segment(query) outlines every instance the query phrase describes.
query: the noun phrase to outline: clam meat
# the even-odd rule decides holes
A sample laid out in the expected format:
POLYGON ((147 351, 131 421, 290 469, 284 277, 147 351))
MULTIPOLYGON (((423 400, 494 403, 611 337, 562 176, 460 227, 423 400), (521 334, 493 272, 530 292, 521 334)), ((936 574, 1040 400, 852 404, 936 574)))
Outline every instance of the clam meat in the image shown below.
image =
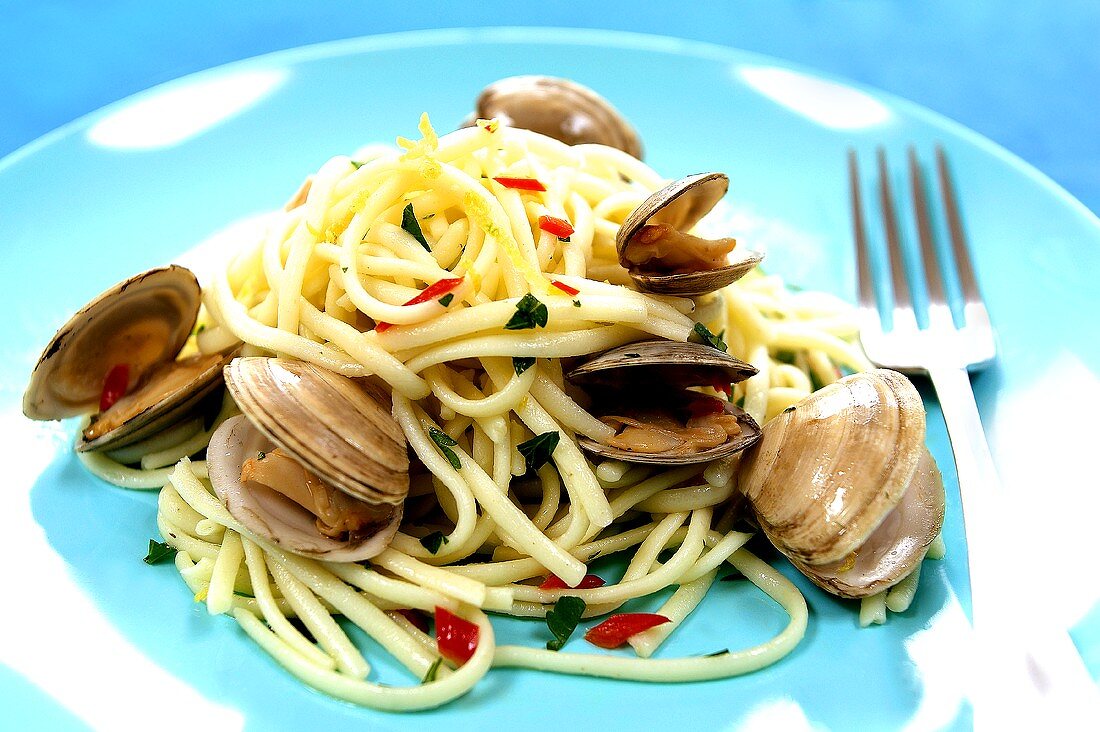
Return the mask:
POLYGON ((735 238, 705 239, 688 233, 726 194, 729 184, 728 177, 720 173, 700 173, 676 180, 651 195, 629 215, 617 232, 616 243, 620 264, 627 269, 636 286, 642 291, 668 295, 695 296, 713 292, 741 278, 762 261, 763 254, 738 246, 735 238))
POLYGON ((707 395, 693 388, 704 386, 728 387, 757 373, 755 368, 716 349, 698 344, 667 341, 645 341, 622 346, 603 353, 575 368, 567 377, 572 383, 586 389, 593 399, 592 413, 615 432, 605 443, 582 437, 579 445, 594 455, 630 462, 669 465, 700 463, 728 456, 746 448, 759 438, 760 428, 749 415, 725 399, 707 395))
POLYGON ((925 444, 925 413, 919 394, 903 374, 882 369, 850 375, 820 390, 773 418, 764 426, 762 438, 742 456, 737 483, 750 502, 759 525, 771 541, 805 575, 828 592, 844 597, 864 597, 894 585, 913 571, 941 529, 946 501, 941 476, 925 444))
POLYGON ((210 479, 215 492, 234 517, 254 533, 291 553, 332 561, 358 561, 372 557, 388 546, 398 528, 409 487, 409 461, 403 433, 390 414, 389 398, 383 389, 364 379, 354 380, 304 362, 271 358, 235 358, 225 369, 225 382, 243 414, 224 422, 212 436, 207 455, 210 479))

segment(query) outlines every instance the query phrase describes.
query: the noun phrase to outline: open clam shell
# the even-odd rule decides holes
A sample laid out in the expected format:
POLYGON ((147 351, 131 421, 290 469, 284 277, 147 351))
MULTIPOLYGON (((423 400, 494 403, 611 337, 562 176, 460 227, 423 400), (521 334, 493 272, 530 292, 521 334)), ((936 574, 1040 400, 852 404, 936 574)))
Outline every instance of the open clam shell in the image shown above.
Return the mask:
POLYGON ((279 547, 296 554, 329 561, 360 561, 375 556, 390 543, 400 524, 402 513, 401 505, 390 506, 387 516, 365 533, 366 538, 358 542, 327 537, 317 530, 315 516, 284 496, 260 484, 241 482, 241 467, 245 461, 260 452, 273 450, 276 444, 242 414, 225 421, 213 435, 208 450, 208 464, 211 482, 217 495, 234 517, 254 533, 279 547))
POLYGON ((638 159, 642 159, 642 146, 637 133, 624 116, 599 94, 585 86, 569 80, 545 76, 526 75, 504 78, 484 88, 476 101, 475 118, 487 119, 496 118, 506 125, 538 132, 571 145, 589 143, 595 143, 617 148, 638 159))
POLYGON ((224 370, 225 381, 236 403, 258 430, 300 462, 306 469, 332 486, 367 503, 401 505, 409 490, 409 460, 403 433, 391 415, 388 395, 367 380, 354 380, 302 361, 255 357, 234 359, 224 370))
POLYGON ((184 267, 173 265, 147 271, 118 284, 99 295, 75 314, 56 333, 43 352, 33 372, 23 400, 23 413, 31 419, 54 420, 97 411, 105 376, 116 364, 129 363, 130 388, 139 383, 148 372, 174 359, 188 338, 198 315, 201 291, 195 275, 184 267))
POLYGON ((770 540, 805 574, 828 591, 847 597, 859 597, 875 593, 901 580, 914 569, 941 528, 944 511, 944 493, 941 477, 924 445, 925 413, 919 396, 909 380, 894 371, 878 370, 848 376, 814 393, 765 424, 762 439, 742 456, 738 484, 751 503, 758 522, 770 540))
MULTIPOLYGON (((689 400, 692 394, 686 390, 692 387, 739 382, 756 374, 756 368, 714 348, 697 344, 666 341, 644 341, 623 346, 604 352, 574 369, 567 377, 571 382, 587 389, 594 400, 594 413, 602 412, 601 403, 614 407, 627 401, 637 407, 689 400)), ((580 438, 579 445, 588 452, 601 457, 629 462, 671 466, 702 463, 731 455, 750 447, 760 436, 760 428, 750 415, 731 403, 722 402, 723 413, 735 416, 741 432, 731 435, 722 445, 684 455, 638 452, 600 443, 588 438, 580 438)))
POLYGON ((635 283, 642 291, 675 296, 696 296, 716 291, 743 277, 763 260, 763 254, 743 247, 735 247, 727 265, 715 268, 703 268, 691 271, 669 272, 638 266, 627 257, 627 248, 633 238, 646 226, 667 225, 680 232, 688 232, 726 195, 729 185, 729 178, 723 173, 709 172, 690 175, 672 182, 648 197, 625 220, 616 235, 616 246, 621 266, 626 267, 635 283))

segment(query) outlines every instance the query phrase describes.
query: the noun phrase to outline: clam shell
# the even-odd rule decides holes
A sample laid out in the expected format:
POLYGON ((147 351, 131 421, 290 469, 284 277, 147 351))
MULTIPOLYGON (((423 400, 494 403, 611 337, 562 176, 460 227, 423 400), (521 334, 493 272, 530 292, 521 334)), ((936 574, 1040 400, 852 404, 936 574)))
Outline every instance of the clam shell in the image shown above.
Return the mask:
POLYGON ((640 290, 657 294, 681 296, 697 296, 718 290, 741 278, 759 264, 765 258, 762 253, 742 247, 735 248, 729 265, 720 268, 690 272, 664 272, 643 270, 635 266, 623 256, 628 243, 646 225, 667 224, 678 231, 687 232, 699 222, 727 193, 730 181, 724 173, 709 172, 690 175, 672 182, 652 194, 627 217, 616 235, 616 247, 621 265, 628 269, 631 277, 640 290))
MULTIPOLYGON (((696 386, 710 386, 717 382, 739 383, 757 373, 755 367, 714 348, 695 343, 654 340, 629 344, 606 351, 575 368, 566 377, 573 383, 587 387, 599 387, 606 390, 627 391, 631 393, 655 390, 666 394, 696 386)), ((760 438, 760 428, 752 417, 736 406, 726 403, 725 408, 728 413, 735 414, 741 427, 741 435, 719 446, 693 455, 677 456, 644 454, 623 450, 585 438, 579 439, 579 445, 588 452, 602 457, 636 463, 663 465, 684 465, 705 462, 729 456, 747 448, 760 438)), ((598 400, 600 393, 594 392, 592 396, 598 400)))
POLYGON ((166 362, 174 360, 186 341, 195 323, 200 305, 200 288, 194 273, 183 267, 172 265, 139 274, 108 289, 82 308, 59 329, 43 352, 33 372, 23 400, 23 413, 33 420, 53 420, 97 411, 105 376, 118 363, 130 363, 130 386, 137 384, 147 372, 166 362))
POLYGON ((571 145, 595 143, 617 148, 638 159, 642 159, 642 147, 637 133, 623 115, 598 93, 576 82, 554 77, 527 75, 505 78, 493 83, 483 89, 476 102, 475 118, 489 119, 495 117, 508 126, 526 129, 546 135, 571 145))
POLYGON ((696 386, 708 386, 720 381, 739 382, 757 374, 755 367, 714 348, 696 343, 661 340, 653 340, 632 343, 603 352, 572 370, 566 378, 579 385, 598 385, 621 387, 626 383, 637 385, 686 388, 696 386))
POLYGON ((627 244, 642 227, 651 224, 666 224, 679 231, 689 231, 727 194, 730 180, 724 173, 707 172, 689 175, 671 182, 648 197, 626 218, 616 234, 616 250, 621 255, 627 244))
POLYGON ((241 410, 261 432, 327 483, 350 495, 372 504, 400 505, 409 491, 409 460, 403 432, 391 415, 388 395, 366 379, 354 380, 305 362, 272 358, 236 358, 224 370, 226 384, 241 410))
POLYGON ((317 531, 314 516, 286 497, 257 484, 241 484, 240 477, 243 463, 258 452, 273 450, 274 443, 242 414, 225 421, 212 436, 208 450, 208 465, 211 483, 217 495, 233 516, 252 532, 281 548, 294 553, 328 561, 360 561, 375 556, 388 546, 399 526, 402 514, 401 504, 394 506, 389 522, 379 524, 377 532, 364 541, 354 544, 325 536, 317 531))
POLYGON ((899 580, 918 562, 938 532, 943 519, 943 486, 924 444, 925 414, 919 395, 907 378, 893 371, 876 370, 849 376, 813 394, 764 425, 762 440, 744 453, 739 470, 739 485, 753 506, 757 521, 774 545, 824 589, 847 596, 867 595, 899 580), (856 567, 844 569, 855 558, 856 567))

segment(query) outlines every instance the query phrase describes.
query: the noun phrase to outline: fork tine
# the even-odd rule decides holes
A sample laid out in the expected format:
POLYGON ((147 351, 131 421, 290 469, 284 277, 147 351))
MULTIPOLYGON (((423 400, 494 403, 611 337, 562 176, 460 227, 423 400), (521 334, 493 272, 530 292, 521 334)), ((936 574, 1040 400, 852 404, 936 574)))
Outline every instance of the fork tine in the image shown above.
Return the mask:
POLYGON ((982 300, 978 287, 970 256, 965 234, 962 227, 959 211, 943 146, 937 145, 936 155, 939 180, 955 263, 965 301, 969 304, 981 304, 982 300))
POLYGON ((848 148, 848 164, 854 240, 856 244, 856 257, 859 304, 861 308, 877 311, 877 303, 875 297, 869 251, 864 226, 862 200, 857 158, 855 150, 848 148))
POLYGON ((945 303, 946 299, 939 266, 932 235, 929 211, 925 194, 923 177, 914 146, 908 148, 908 159, 914 211, 916 216, 917 227, 929 300, 933 304, 945 303))
POLYGON ((900 236, 886 161, 885 150, 880 146, 877 151, 879 179, 879 191, 886 238, 895 306, 893 313, 893 330, 916 330, 916 323, 912 298, 906 276, 905 263, 901 247, 900 236))

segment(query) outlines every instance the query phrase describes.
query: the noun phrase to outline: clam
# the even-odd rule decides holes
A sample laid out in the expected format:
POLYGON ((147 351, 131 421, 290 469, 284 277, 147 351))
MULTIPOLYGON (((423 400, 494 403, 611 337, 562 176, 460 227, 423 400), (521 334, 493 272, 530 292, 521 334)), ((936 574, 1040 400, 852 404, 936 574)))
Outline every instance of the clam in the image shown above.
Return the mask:
POLYGON ((574 384, 591 388, 593 414, 617 432, 606 444, 583 437, 579 443, 583 449, 598 456, 630 462, 664 465, 683 465, 705 462, 728 456, 748 447, 760 437, 760 429, 752 417, 728 401, 694 391, 691 387, 723 385, 741 381, 757 373, 755 368, 714 348, 697 344, 666 341, 644 341, 608 350, 569 372, 568 379, 574 384))
POLYGON ((388 394, 368 380, 354 380, 305 362, 257 357, 234 359, 225 369, 225 382, 243 414, 225 421, 212 436, 207 454, 210 479, 215 493, 237 520, 254 533, 292 553, 332 561, 357 561, 375 556, 387 546, 398 528, 409 487, 409 460, 402 430, 391 415, 388 394))
POLYGON ((766 423, 761 440, 741 457, 738 484, 750 501, 759 524, 773 544, 812 581, 833 594, 854 598, 874 594, 895 584, 915 569, 942 526, 945 501, 941 476, 925 444, 925 413, 920 397, 906 377, 890 370, 876 370, 849 376, 820 390, 766 423))
POLYGON ((572 81, 554 77, 528 75, 504 78, 484 88, 477 99, 474 119, 489 119, 496 118, 506 125, 538 132, 571 145, 587 143, 597 143, 619 149, 638 159, 642 158, 642 147, 637 134, 628 121, 604 98, 591 89, 572 81))
POLYGON ((221 369, 231 356, 224 354, 201 355, 175 360, 195 325, 200 305, 200 286, 191 270, 173 265, 146 271, 112 287, 87 304, 57 331, 38 361, 24 396, 23 411, 29 419, 50 420, 97 412, 108 374, 115 371, 126 395, 95 416, 76 443, 79 451, 112 450, 138 441, 193 414, 201 402, 221 385, 221 369))
POLYGON ((697 296, 718 290, 741 278, 762 261, 764 254, 738 246, 734 238, 709 240, 686 233, 725 196, 729 185, 728 177, 721 173, 699 173, 673 181, 647 198, 627 218, 617 232, 616 245, 620 261, 640 290, 657 294, 684 296, 697 296))

